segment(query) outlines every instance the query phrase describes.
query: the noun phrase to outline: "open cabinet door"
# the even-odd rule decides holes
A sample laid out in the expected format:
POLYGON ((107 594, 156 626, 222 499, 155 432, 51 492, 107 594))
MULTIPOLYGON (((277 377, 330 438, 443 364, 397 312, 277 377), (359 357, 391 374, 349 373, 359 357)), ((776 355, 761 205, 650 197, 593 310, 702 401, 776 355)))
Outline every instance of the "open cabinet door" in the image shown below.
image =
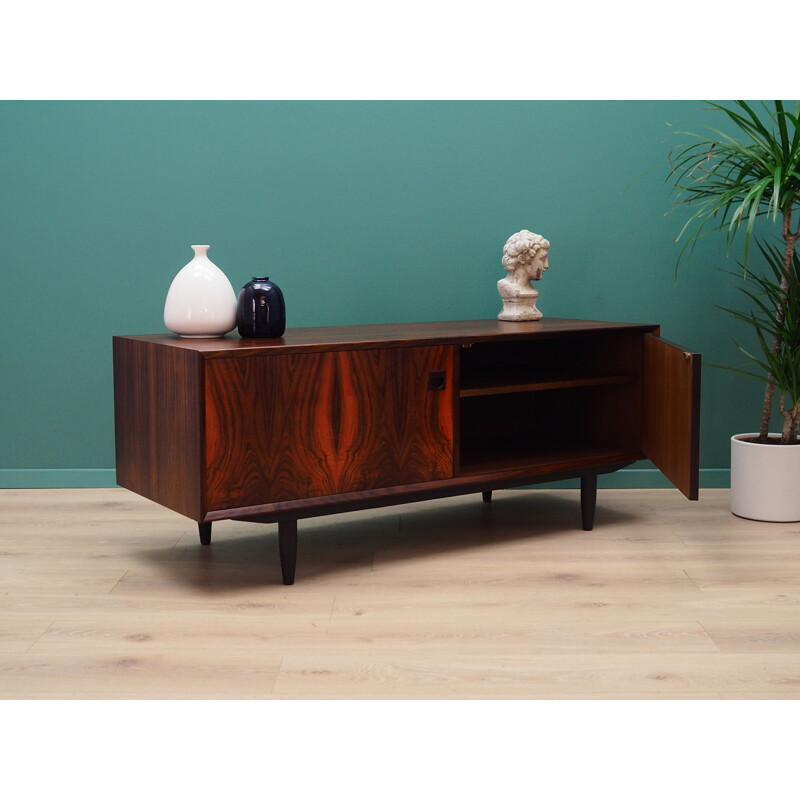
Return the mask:
POLYGON ((699 432, 700 410, 701 357, 648 333, 644 338, 642 451, 689 500, 697 500, 699 485, 699 432))

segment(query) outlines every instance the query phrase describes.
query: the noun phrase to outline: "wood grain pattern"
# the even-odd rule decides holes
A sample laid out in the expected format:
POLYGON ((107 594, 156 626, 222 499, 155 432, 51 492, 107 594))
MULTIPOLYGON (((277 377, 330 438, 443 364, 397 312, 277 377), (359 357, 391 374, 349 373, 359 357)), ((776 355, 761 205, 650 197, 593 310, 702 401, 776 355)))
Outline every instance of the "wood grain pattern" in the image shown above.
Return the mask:
POLYGON ((167 334, 155 334, 124 337, 202 353, 205 359, 256 356, 265 350, 286 353, 323 351, 333 349, 368 349, 409 345, 428 345, 457 344, 484 341, 513 341, 533 336, 542 339, 580 335, 595 331, 617 330, 642 333, 657 330, 657 325, 550 318, 544 318, 534 322, 503 322, 493 319, 349 326, 338 326, 288 329, 282 339, 244 339, 234 336, 212 339, 183 339, 167 334))
POLYGON ((642 451, 690 500, 697 500, 699 488, 699 444, 701 356, 648 334, 644 340, 643 411, 642 451))
POLYGON ((202 359, 198 353, 137 341, 127 337, 113 337, 116 458, 116 474, 119 485, 194 519, 202 519, 202 497, 203 441, 201 422, 203 413, 202 380, 202 359))
POLYGON ((479 495, 308 521, 299 536, 298 582, 290 590, 281 583, 276 528, 222 521, 214 547, 199 548, 194 527, 176 514, 124 490, 0 490, 0 699, 309 699, 525 699, 800 699, 800 562, 796 557, 797 525, 748 521, 730 515, 728 490, 702 490, 699 503, 688 504, 676 490, 600 490, 595 529, 589 534, 578 529, 579 490, 502 491, 485 505, 479 495))
POLYGON ((453 348, 441 346, 284 355, 255 359, 219 359, 207 363, 206 430, 207 443, 208 509, 234 508, 445 479, 453 476, 453 348), (444 391, 430 391, 427 381, 431 370, 444 370, 449 377, 444 391))

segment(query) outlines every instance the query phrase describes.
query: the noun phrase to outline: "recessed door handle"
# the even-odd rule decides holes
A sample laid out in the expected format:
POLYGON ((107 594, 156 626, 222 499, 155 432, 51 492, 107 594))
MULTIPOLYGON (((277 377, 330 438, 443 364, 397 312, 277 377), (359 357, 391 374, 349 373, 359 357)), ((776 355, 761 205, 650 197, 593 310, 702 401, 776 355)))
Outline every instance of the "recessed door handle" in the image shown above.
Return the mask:
POLYGON ((446 389, 446 371, 442 370, 435 370, 429 372, 429 383, 428 381, 429 390, 436 391, 440 391, 446 389))

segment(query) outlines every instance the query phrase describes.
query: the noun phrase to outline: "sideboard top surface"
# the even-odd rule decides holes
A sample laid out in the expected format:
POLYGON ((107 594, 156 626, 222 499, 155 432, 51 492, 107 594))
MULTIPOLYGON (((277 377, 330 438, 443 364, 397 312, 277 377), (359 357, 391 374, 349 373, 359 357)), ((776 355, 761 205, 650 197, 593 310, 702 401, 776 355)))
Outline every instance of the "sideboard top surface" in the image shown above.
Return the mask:
POLYGON ((373 347, 454 343, 468 344, 483 341, 509 340, 539 336, 544 338, 584 334, 594 331, 633 331, 650 332, 658 329, 658 325, 550 318, 530 322, 505 322, 494 320, 453 321, 347 326, 288 328, 281 339, 244 339, 237 335, 212 338, 181 338, 172 334, 157 334, 116 337, 150 342, 156 344, 198 352, 205 358, 244 356, 266 351, 291 352, 323 350, 331 348, 361 349, 373 347))

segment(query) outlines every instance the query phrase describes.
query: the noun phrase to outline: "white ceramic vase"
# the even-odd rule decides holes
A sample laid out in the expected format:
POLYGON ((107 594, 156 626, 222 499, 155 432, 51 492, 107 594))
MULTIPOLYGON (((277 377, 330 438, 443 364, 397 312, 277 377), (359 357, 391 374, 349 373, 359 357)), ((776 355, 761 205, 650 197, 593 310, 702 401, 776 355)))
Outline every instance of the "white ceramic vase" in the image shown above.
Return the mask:
MULTIPOLYGON (((734 435, 731 440, 731 510, 733 514, 749 519, 772 522, 800 522, 800 445, 790 445, 786 446, 754 443, 744 440, 759 436, 755 433, 734 435)), ((780 434, 770 434, 770 438, 775 437, 780 438, 780 434)))
POLYGON ((210 245, 192 245, 195 256, 173 279, 167 295, 164 311, 164 323, 168 329, 182 337, 199 338, 223 336, 235 327, 237 299, 232 285, 226 276, 206 255, 210 245))

